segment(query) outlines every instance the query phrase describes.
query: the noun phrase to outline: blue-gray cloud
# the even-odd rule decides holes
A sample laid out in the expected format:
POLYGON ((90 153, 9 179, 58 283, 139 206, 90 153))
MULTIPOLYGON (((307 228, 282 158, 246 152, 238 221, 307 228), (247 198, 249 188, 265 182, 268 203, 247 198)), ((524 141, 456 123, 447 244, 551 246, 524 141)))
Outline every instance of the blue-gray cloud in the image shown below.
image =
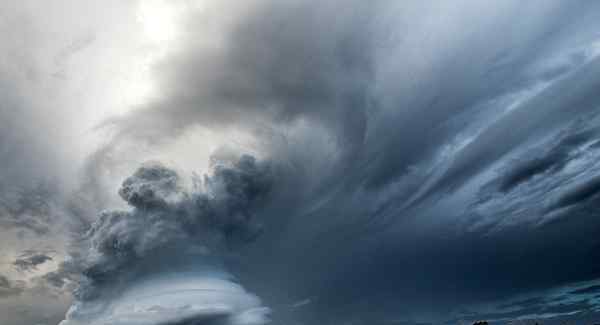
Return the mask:
POLYGON ((578 289, 571 292, 569 293, 577 295, 580 294, 592 294, 600 292, 600 285, 593 285, 591 286, 590 286, 578 289))
POLYGON ((37 270, 38 266, 54 259, 51 256, 44 252, 26 251, 19 256, 12 264, 19 270, 24 272, 37 270))
MULTIPOLYGON (((273 314, 277 321, 340 322, 360 319, 366 323, 392 319, 439 320, 460 306, 494 302, 527 293, 600 277, 600 269, 589 261, 599 258, 596 234, 600 226, 596 218, 599 166, 597 96, 599 60, 596 5, 586 2, 550 1, 526 5, 510 1, 488 8, 471 1, 460 2, 451 8, 432 3, 358 2, 291 2, 257 1, 243 11, 227 3, 188 14, 178 48, 154 68, 157 84, 164 90, 161 97, 110 123, 117 131, 115 142, 142 141, 159 146, 196 127, 221 130, 231 128, 245 130, 260 142, 258 150, 278 168, 272 198, 262 209, 264 234, 244 249, 244 258, 232 267, 243 283, 273 306, 290 305, 309 296, 320 298, 305 308, 273 314), (221 46, 214 47, 195 41, 207 29, 217 32, 221 46), (530 18, 521 25, 515 24, 516 16, 530 18), (565 240, 567 233, 578 241, 565 240), (224 17, 236 16, 234 23, 224 17)), ((483 314, 495 318, 516 318, 534 310, 513 311, 483 314)), ((595 302, 548 307, 550 311, 584 309, 595 302)), ((150 200, 147 204, 167 204, 150 200)))
POLYGON ((0 275, 0 299, 12 296, 19 295, 24 291, 25 285, 23 281, 18 281, 12 280, 3 275, 0 275))
MULTIPOLYGON (((65 322, 70 325, 104 317, 139 317, 138 322, 148 322, 141 313, 131 315, 121 306, 130 306, 142 277, 155 294, 165 295, 171 289, 152 285, 172 272, 201 271, 196 279, 218 279, 219 290, 230 287, 243 301, 238 308, 200 312, 186 303, 166 307, 149 300, 142 311, 167 316, 192 310, 178 322, 246 321, 242 314, 264 323, 262 303, 272 308, 274 321, 316 323, 432 322, 445 320, 457 310, 470 309, 469 317, 505 320, 535 315, 552 318, 595 314, 598 303, 578 288, 559 301, 551 301, 542 294, 550 289, 600 278, 597 210, 600 196, 600 139, 597 89, 600 84, 599 5, 588 1, 535 0, 526 4, 512 0, 492 4, 466 0, 447 4, 430 1, 290 1, 254 0, 241 5, 233 0, 210 5, 180 16, 181 34, 152 70, 159 94, 133 110, 101 125, 115 132, 108 144, 92 155, 84 171, 92 205, 105 205, 96 176, 121 145, 142 143, 158 148, 200 128, 227 133, 232 130, 251 137, 257 145, 247 149, 261 160, 240 154, 241 159, 217 163, 211 176, 196 181, 197 188, 189 190, 176 172, 159 164, 144 165, 123 182, 119 194, 130 210, 104 212, 97 218, 82 216, 80 227, 89 231, 70 260, 44 278, 58 288, 78 280, 76 300, 65 322), (316 297, 301 308, 288 308, 307 297, 316 297), (480 309, 481 303, 499 306, 494 310, 480 309), (539 297, 514 301, 523 295, 539 297)), ((53 170, 40 163, 48 148, 36 132, 37 114, 1 109, 0 150, 6 153, 7 172, 0 174, 0 182, 13 184, 33 170, 45 175, 53 170), (30 146, 18 145, 33 136, 30 146)), ((16 207, 14 200, 1 208, 0 224, 44 234, 53 220, 37 217, 31 203, 16 207)), ((28 99, 19 92, 1 89, 0 95, 10 107, 25 107, 28 99)), ((218 298, 211 306, 232 300, 218 298)))
POLYGON ((119 194, 133 209, 129 211, 105 211, 94 221, 85 237, 89 247, 83 250, 79 262, 83 265, 76 294, 76 301, 63 324, 102 324, 109 321, 113 324, 147 324, 211 322, 245 325, 265 323, 267 309, 260 306, 260 301, 235 283, 220 269, 218 261, 228 254, 229 249, 256 237, 262 227, 254 214, 270 191, 272 176, 269 164, 256 161, 255 157, 244 155, 237 160, 215 162, 213 174, 207 177, 192 192, 185 190, 177 173, 157 163, 144 165, 122 183, 119 194), (140 285, 139 279, 152 279, 150 289, 153 294, 135 295, 136 306, 133 311, 123 305, 131 303, 126 294, 140 285), (177 270, 191 272, 194 267, 216 269, 207 273, 201 273, 183 282, 179 276, 165 282, 164 275, 177 270), (196 301, 190 300, 187 304, 171 305, 187 294, 189 290, 200 292, 196 301), (194 289, 194 281, 215 285, 207 297, 202 288, 194 289), (151 297, 172 294, 180 292, 173 301, 166 304, 151 297), (139 310, 143 297, 149 297, 148 305, 139 310), (162 280, 165 288, 158 290, 156 284, 162 280), (182 281, 182 288, 172 288, 177 281, 182 281))

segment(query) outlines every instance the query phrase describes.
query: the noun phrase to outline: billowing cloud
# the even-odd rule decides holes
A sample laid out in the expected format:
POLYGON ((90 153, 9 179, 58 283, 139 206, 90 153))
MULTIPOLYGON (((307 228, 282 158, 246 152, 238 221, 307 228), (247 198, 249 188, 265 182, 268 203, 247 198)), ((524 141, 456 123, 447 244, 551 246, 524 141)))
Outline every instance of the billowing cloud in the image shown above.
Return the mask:
POLYGON ((157 163, 145 164, 123 182, 118 194, 132 207, 131 211, 109 211, 102 213, 92 225, 86 236, 89 246, 78 262, 84 265, 83 276, 76 294, 77 300, 63 324, 101 324, 108 322, 115 324, 162 324, 161 322, 176 322, 225 321, 229 324, 247 325, 265 323, 267 309, 260 306, 260 301, 231 280, 226 272, 220 269, 218 261, 228 253, 228 248, 253 239, 261 230, 260 221, 256 219, 254 213, 269 193, 273 175, 268 164, 256 161, 254 157, 245 155, 236 160, 215 162, 213 174, 196 183, 192 193, 185 190, 177 173, 157 163), (183 281, 180 276, 166 282, 164 276, 176 270, 186 270, 191 281, 183 281), (164 303, 159 299, 161 295, 175 295, 174 301, 164 303), (138 293, 140 287, 148 287, 149 293, 138 293), (178 302, 181 297, 189 296, 185 304, 178 302), (150 284, 137 282, 141 278, 146 278, 150 284), (211 271, 198 272, 193 266, 211 271), (154 283, 162 280, 162 287, 154 283), (130 309, 123 304, 134 304, 130 309), (210 290, 208 294, 201 290, 210 290), (196 290, 193 283, 198 283, 196 290))
MULTIPOLYGON (((600 140, 597 90, 600 83, 599 5, 588 1, 549 0, 488 2, 461 0, 446 4, 433 1, 315 1, 311 0, 194 1, 164 2, 153 0, 135 4, 145 8, 141 26, 153 32, 150 44, 136 41, 136 6, 108 4, 97 15, 111 17, 83 27, 51 55, 25 56, 21 63, 4 65, 0 97, 9 109, 0 110, 0 145, 8 172, 0 172, 0 199, 17 186, 49 175, 70 175, 76 164, 83 172, 72 180, 73 197, 61 186, 58 210, 69 218, 69 228, 87 232, 83 239, 73 234, 69 257, 40 278, 54 287, 64 289, 78 283, 74 303, 64 324, 207 323, 261 324, 270 310, 275 323, 425 323, 480 318, 501 321, 528 317, 585 319, 599 313, 593 285, 572 286, 600 278, 597 207, 600 196, 600 140), (90 79, 106 80, 81 87, 108 91, 61 92, 72 114, 56 114, 56 122, 42 119, 44 86, 29 87, 29 82, 51 70, 66 80, 90 68, 90 79), (55 141, 52 125, 70 125, 67 138, 78 138, 100 118, 109 118, 91 132, 103 138, 79 143, 55 141), (157 163, 144 164, 121 183, 124 172, 149 156, 187 167, 181 173, 157 163), (54 57, 53 69, 35 69, 38 57, 54 57), (141 85, 152 79, 151 96, 125 85, 141 85), (568 287, 559 300, 552 300, 547 290, 568 287), (206 178, 181 176, 189 171, 210 172, 206 178), (86 148, 72 157, 63 152, 72 147, 86 148), (88 50, 76 67, 67 63, 88 50), (135 79, 128 73, 130 65, 141 71, 135 79), (79 115, 79 106, 89 109, 88 116, 79 115), (187 283, 194 286, 190 293, 180 288, 187 283), (110 208, 96 219, 93 211, 110 208)), ((53 212, 39 209, 49 193, 38 201, 34 194, 2 201, 0 225, 52 238, 53 212)), ((24 29, 7 47, 19 54, 37 53, 35 30, 24 29)), ((85 79, 81 75, 68 85, 75 87, 85 79)), ((35 21, 55 16, 37 13, 35 21)))
MULTIPOLYGON (((554 1, 526 5, 511 1, 491 6, 464 0, 449 6, 430 3, 359 2, 256 1, 240 6, 228 1, 183 13, 176 44, 152 69, 161 95, 133 111, 106 123, 115 130, 115 147, 123 143, 141 143, 160 148, 202 129, 218 132, 240 132, 258 144, 248 149, 268 158, 280 171, 273 181, 277 191, 262 211, 264 233, 244 249, 242 260, 230 269, 271 306, 290 305, 309 296, 318 296, 317 302, 296 310, 284 309, 273 316, 277 321, 338 322, 360 319, 366 323, 394 319, 438 320, 460 306, 503 300, 516 295, 599 277, 599 272, 589 261, 597 258, 595 205, 597 190, 597 104, 596 99, 598 56, 595 5, 554 1), (516 15, 530 17, 523 25, 514 25, 516 15), (566 232, 578 237, 577 243, 563 240, 566 232), (580 14, 587 17, 576 22, 568 18, 580 14)), ((154 192, 170 192, 168 200, 136 195, 137 184, 125 195, 134 206, 166 206, 180 195, 166 175, 154 192)), ((159 230, 184 236, 185 232, 168 228, 159 230)))

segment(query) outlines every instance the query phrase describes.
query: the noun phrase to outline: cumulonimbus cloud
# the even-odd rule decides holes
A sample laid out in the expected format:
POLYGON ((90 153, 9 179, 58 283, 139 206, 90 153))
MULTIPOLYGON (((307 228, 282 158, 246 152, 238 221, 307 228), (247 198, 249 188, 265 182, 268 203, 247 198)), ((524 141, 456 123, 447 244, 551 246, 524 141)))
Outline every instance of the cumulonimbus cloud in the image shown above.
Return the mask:
MULTIPOLYGON (((419 314, 421 309, 448 310, 461 303, 500 299, 525 291, 598 277, 598 270, 586 263, 597 244, 592 237, 597 225, 590 212, 596 194, 594 133, 598 60, 593 19, 570 23, 568 18, 584 10, 564 1, 538 2, 527 7, 513 0, 490 7, 474 1, 462 1, 449 7, 435 3, 381 1, 371 5, 364 2, 256 1, 243 6, 226 1, 182 17, 183 28, 177 45, 154 69, 161 96, 111 122, 120 141, 147 141, 159 146, 196 127, 211 129, 244 129, 262 142, 261 152, 284 170, 275 180, 278 200, 264 212, 267 232, 246 250, 245 280, 265 297, 295 296, 290 303, 313 295, 328 303, 310 305, 305 316, 323 320, 334 314, 419 314), (579 235, 577 246, 561 240, 560 228, 579 235), (514 25, 516 15, 530 17, 524 25, 514 25), (564 218, 564 208, 578 216, 578 220, 564 218), (570 262, 555 266, 557 254, 570 262), (519 259, 509 257, 520 246, 519 259), (403 307, 394 306, 393 301, 405 301, 403 307), (582 182, 567 186, 574 178, 582 182), (590 130, 579 138, 580 130, 590 130)), ((139 210, 144 206, 151 214, 166 208, 180 195, 167 172, 154 191, 168 196, 138 195, 148 187, 134 181, 120 192, 139 210)), ((128 231, 123 247, 115 252, 98 243, 119 264, 98 264, 90 274, 101 279, 105 272, 115 272, 140 251, 161 244, 160 240, 143 245, 145 236, 128 231)), ((105 215, 95 231, 112 235, 116 229, 129 229, 129 212, 105 215), (119 228, 103 227, 114 222, 119 228)), ((157 217, 148 236, 187 238, 187 230, 157 217)), ((207 202, 207 210, 237 220, 247 218, 238 210, 207 202)), ((258 230, 223 227, 229 231, 250 238, 258 230)))
MULTIPOLYGON (((507 299, 520 294, 600 277, 600 270, 589 262, 599 258, 597 208, 599 166, 597 98, 599 59, 597 28, 599 6, 590 2, 549 1, 486 3, 466 0, 445 4, 424 1, 318 1, 221 1, 181 16, 181 32, 170 50, 152 69, 159 94, 136 109, 104 123, 115 131, 115 137, 91 159, 100 166, 121 143, 146 143, 157 148, 199 128, 222 132, 241 131, 260 144, 256 152, 278 166, 276 177, 266 166, 249 157, 216 168, 213 175, 200 182, 201 191, 185 190, 176 172, 159 165, 145 165, 124 182, 119 193, 132 210, 104 212, 91 226, 80 258, 81 270, 66 267, 64 274, 83 273, 75 304, 65 323, 70 324, 115 314, 138 284, 138 277, 168 276, 169 267, 202 270, 196 279, 228 278, 209 256, 242 247, 244 255, 230 271, 270 306, 287 306, 314 296, 305 308, 282 308, 273 317, 317 323, 361 320, 370 323, 414 317, 440 320, 459 306, 507 299), (260 211, 262 224, 253 217, 260 211), (206 264, 220 270, 206 271, 206 264)), ((241 308, 206 312, 217 319, 262 310, 253 296, 228 281, 217 282, 245 297, 241 308)), ((167 314, 196 307, 155 305, 143 305, 139 311, 167 314)), ((484 314, 492 318, 539 314, 542 306, 517 312, 484 314)), ((551 309, 556 312, 592 307, 584 303, 551 309)), ((155 294, 167 294, 168 287, 157 286, 155 294)), ((117 313, 124 318, 141 315, 117 313)))
POLYGON ((261 230, 260 221, 253 215, 270 192, 272 176, 268 163, 258 162, 251 156, 243 155, 237 161, 221 162, 214 166, 213 174, 208 176, 191 191, 185 190, 177 173, 159 164, 154 163, 143 166, 123 182, 119 194, 132 208, 128 211, 109 211, 102 213, 92 225, 86 237, 90 247, 83 252, 80 262, 84 265, 83 276, 76 294, 76 301, 64 324, 103 324, 108 321, 114 324, 148 324, 161 321, 193 321, 197 319, 229 319, 231 324, 256 324, 264 322, 267 309, 260 307, 260 301, 235 284, 219 266, 219 258, 234 246, 252 240, 261 230), (140 278, 152 278, 150 292, 144 294, 151 302, 142 303, 140 297, 129 302, 127 295, 134 288, 145 285, 138 283, 140 278), (187 301, 176 306, 165 306, 155 295, 169 295, 182 291, 174 299, 189 295, 185 290, 196 290, 187 301), (176 270, 191 269, 188 282, 177 276, 166 282, 163 277, 176 270), (123 307, 124 303, 133 304, 133 310, 123 307), (200 272, 192 266, 212 271, 200 272), (162 285, 156 285, 156 281, 162 281, 162 285))

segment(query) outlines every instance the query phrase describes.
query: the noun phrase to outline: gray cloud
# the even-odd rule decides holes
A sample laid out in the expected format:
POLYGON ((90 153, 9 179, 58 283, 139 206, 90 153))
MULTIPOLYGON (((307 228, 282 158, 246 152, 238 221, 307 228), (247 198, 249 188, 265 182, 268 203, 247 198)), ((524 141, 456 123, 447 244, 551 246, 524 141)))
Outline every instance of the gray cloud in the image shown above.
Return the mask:
POLYGON ((171 198, 183 190, 178 187, 179 177, 175 172, 159 165, 153 166, 144 166, 137 170, 134 175, 126 179, 123 183, 119 193, 122 198, 131 205, 139 209, 167 208, 170 201, 176 201, 177 197, 171 198))
POLYGON ((593 294, 597 292, 600 292, 600 285, 591 285, 593 286, 586 287, 572 291, 571 294, 593 294))
MULTIPOLYGON (((114 14, 117 2, 96 5, 91 1, 60 0, 49 6, 28 1, 0 1, 0 32, 8 36, 0 43, 0 159, 2 166, 0 173, 0 242, 1 252, 0 273, 24 280, 22 288, 20 282, 11 281, 12 288, 1 288, 3 298, 0 304, 0 322, 4 325, 57 324, 68 307, 68 289, 50 290, 41 273, 53 266, 43 256, 18 258, 13 265, 12 258, 20 252, 41 247, 56 247, 55 262, 62 261, 68 245, 77 245, 76 235, 68 244, 73 228, 82 224, 75 216, 73 207, 79 204, 79 199, 70 194, 80 185, 77 172, 85 155, 93 150, 94 142, 88 130, 99 121, 98 106, 111 106, 99 102, 98 97, 107 98, 104 86, 100 97, 96 91, 97 74, 92 67, 107 71, 102 64, 115 62, 105 54, 97 56, 97 48, 116 48, 105 43, 97 47, 93 55, 86 55, 83 64, 77 62, 85 51, 96 45, 96 41, 105 42, 114 14), (23 293, 4 296, 6 292, 15 293, 22 289, 23 293), (104 25, 99 33, 88 32, 104 25), (26 269, 31 271, 18 275, 14 274, 26 269), (95 107, 86 100, 100 104, 95 107), (38 264, 44 260, 48 265, 38 264)), ((113 84, 117 78, 104 78, 109 83, 113 84)), ((117 8, 124 9, 132 3, 124 3, 117 8)), ((48 279, 63 279, 62 275, 57 278, 48 275, 48 279)), ((119 30, 124 32, 124 26, 120 25, 119 30)))
POLYGON ((18 270, 26 272, 29 271, 37 270, 37 267, 49 261, 53 260, 53 258, 45 253, 41 252, 28 251, 20 255, 13 263, 13 264, 18 270))
MULTIPOLYGON (((241 7, 226 2, 183 16, 184 26, 176 47, 153 70, 162 95, 135 111, 106 123, 117 130, 115 144, 138 141, 159 147, 198 127, 213 130, 245 130, 260 143, 257 150, 277 165, 276 190, 262 212, 264 233, 244 249, 244 258, 233 269, 247 287, 273 305, 290 304, 308 296, 318 296, 320 301, 298 311, 275 313, 276 321, 341 322, 336 314, 371 321, 402 316, 434 320, 460 305, 502 300, 515 295, 599 277, 599 269, 588 262, 597 258, 595 199, 598 168, 596 96, 598 63, 595 4, 559 1, 539 2, 527 6, 510 1, 488 8, 469 0, 447 7, 432 3, 402 3, 383 1, 373 4, 305 1, 291 2, 257 1, 241 7), (566 232, 581 239, 576 243, 563 240, 566 232), (515 16, 530 17, 521 25, 515 24, 515 16)), ((150 195, 147 202, 132 203, 169 206, 150 195)), ((166 181, 152 192, 172 191, 166 181)))
POLYGON ((571 130, 567 129, 564 135, 559 135, 560 139, 548 150, 537 157, 527 158, 528 160, 521 162, 516 162, 510 167, 511 169, 505 172, 500 181, 500 190, 507 191, 518 185, 530 180, 534 177, 548 172, 555 173, 559 171, 572 159, 578 154, 577 149, 583 145, 592 141, 597 135, 597 128, 586 129, 581 123, 577 123, 571 130), (584 130, 579 130, 582 126, 584 130))
MULTIPOLYGON (((206 260, 208 256, 222 256, 235 245, 252 240, 260 230, 260 224, 253 214, 270 191, 271 172, 268 164, 256 161, 254 157, 243 155, 236 161, 215 161, 214 174, 205 177, 202 183, 197 183, 192 193, 184 189, 176 172, 156 163, 144 165, 123 182, 118 194, 132 207, 132 211, 109 211, 102 213, 91 226, 86 236, 89 246, 89 250, 84 250, 80 262, 85 267, 81 270, 83 277, 76 292, 77 303, 72 307, 73 311, 67 319, 65 324, 75 324, 113 319, 114 324, 121 324, 118 319, 129 319, 134 316, 115 316, 121 313, 102 306, 136 284, 135 278, 146 277, 190 264, 195 265, 191 260, 206 260)), ((160 317, 171 318, 170 314, 179 315, 182 324, 204 318, 227 319, 230 324, 247 324, 262 323, 264 312, 258 311, 256 317, 246 316, 253 320, 234 320, 246 317, 230 310, 226 304, 224 314, 208 312, 207 314, 185 309, 176 314, 169 306, 166 311, 159 311, 160 317)), ((244 291, 240 288, 237 299, 246 299, 244 291)), ((141 313, 141 322, 145 324, 150 321, 141 313)), ((257 305, 253 297, 248 306, 257 305)), ((224 285, 234 285, 227 281, 224 285)))
MULTIPOLYGON (((562 303, 551 305, 543 305, 527 307, 512 311, 504 312, 481 313, 472 315, 467 318, 463 318, 463 320, 469 320, 486 319, 492 321, 492 323, 500 323, 520 318, 524 320, 536 320, 550 318, 550 322, 553 323, 552 318, 557 318, 562 315, 567 315, 571 314, 571 318, 575 314, 584 314, 590 311, 595 307, 586 300, 567 303, 562 303)), ((459 321, 460 320, 450 320, 448 323, 459 321)))
POLYGON ((577 184, 571 188, 568 189, 558 197, 555 203, 551 208, 562 208, 572 206, 582 202, 596 195, 600 190, 600 179, 596 178, 593 178, 580 184, 577 184))
MULTIPOLYGON (((316 323, 407 321, 414 323, 443 320, 456 308, 498 301, 567 284, 600 278, 600 270, 594 263, 599 253, 597 209, 600 145, 598 126, 598 4, 582 1, 508 1, 492 4, 464 0, 449 5, 435 2, 287 1, 256 0, 243 3, 224 1, 178 16, 181 32, 152 69, 157 95, 128 113, 108 120, 100 129, 115 136, 87 159, 80 194, 86 203, 65 204, 78 230, 89 230, 83 241, 75 240, 74 257, 44 279, 59 288, 81 281, 67 323, 86 322, 95 307, 108 315, 143 278, 157 279, 173 270, 219 268, 210 256, 227 261, 227 269, 274 310, 274 321, 316 323), (119 194, 130 210, 104 212, 94 221, 91 212, 113 205, 104 190, 116 181, 110 170, 120 160, 136 160, 135 147, 140 144, 158 150, 181 140, 183 136, 199 136, 198 129, 245 136, 256 146, 239 149, 270 161, 270 167, 246 155, 239 160, 218 161, 211 176, 195 179, 196 188, 190 190, 176 172, 158 164, 144 165, 122 183, 119 194), (320 297, 302 308, 282 308, 307 297, 320 297)), ((55 173, 62 157, 55 157, 52 134, 38 114, 39 102, 27 96, 29 82, 39 77, 39 70, 26 57, 17 72, 2 65, 7 86, 0 96, 6 109, 0 111, 0 151, 7 167, 0 175, 0 198, 16 186, 55 173)), ((26 195, 27 205, 14 198, 2 206, 0 224, 46 234, 54 220, 37 211, 35 196, 26 195)), ((509 310, 472 312, 480 317, 506 319, 535 314, 580 313, 592 308, 592 301, 537 304, 535 300, 505 305, 509 310)), ((247 309, 263 311, 254 296, 237 287, 234 291, 247 299, 235 312, 193 313, 177 322, 233 320, 247 309)), ((70 42, 58 56, 59 60, 105 41, 101 35, 70 42)), ((172 306, 157 314, 181 313, 185 306, 172 306)), ((234 281, 218 282, 227 289, 234 281)), ((144 311, 157 311, 153 302, 144 311)), ((16 54, 33 52, 25 48, 16 54)))
POLYGON ((369 27, 371 23, 373 7, 356 1, 338 12, 336 21, 329 20, 329 13, 336 10, 335 3, 323 4, 324 12, 306 3, 282 3, 267 1, 253 1, 237 9, 231 2, 208 7, 208 13, 192 14, 187 17, 184 28, 192 32, 183 35, 181 42, 183 49, 174 53, 164 64, 159 64, 160 73, 156 82, 165 92, 164 96, 141 111, 134 111, 130 115, 115 121, 121 134, 158 140, 165 135, 177 134, 186 128, 199 124, 204 126, 231 125, 238 127, 249 124, 273 121, 292 121, 305 115, 346 132, 354 133, 365 127, 361 104, 366 102, 367 77, 372 69, 370 51, 358 51, 371 41, 369 27), (223 42, 226 49, 211 49, 209 44, 194 41, 197 36, 194 32, 205 29, 216 30, 218 37, 225 37, 223 42), (234 23, 219 14, 229 11, 239 15, 234 23), (211 15, 211 21, 203 19, 204 15, 211 15), (261 18, 267 16, 272 17, 267 22, 261 18), (364 24, 357 25, 357 20, 364 24))
POLYGON ((47 273, 42 276, 43 281, 50 286, 55 287, 61 289, 65 289, 69 292, 73 290, 76 284, 80 277, 81 269, 74 264, 78 260, 74 260, 61 263, 56 271, 52 271, 47 273))
POLYGON ((9 296, 20 295, 24 290, 25 286, 24 282, 11 280, 6 277, 2 275, 0 275, 0 298, 11 297, 9 296))
POLYGON ((52 223, 57 221, 59 211, 55 204, 54 188, 44 183, 30 187, 19 188, 13 191, 3 191, 3 196, 0 200, 0 224, 7 228, 13 228, 30 231, 36 235, 44 235, 49 233, 52 223))
POLYGON ((257 163, 252 156, 242 156, 239 161, 229 164, 215 166, 213 175, 204 179, 205 192, 189 193, 185 192, 179 183, 179 178, 175 172, 160 165, 150 165, 139 168, 133 175, 124 181, 119 193, 124 200, 134 207, 134 211, 114 211, 104 212, 92 225, 87 235, 91 244, 91 250, 88 254, 86 276, 103 282, 108 273, 116 273, 137 259, 145 258, 147 254, 178 243, 185 243, 191 246, 200 245, 215 249, 214 244, 222 244, 221 239, 227 242, 251 238, 259 228, 252 216, 251 211, 269 191, 270 179, 269 166, 257 163))
POLYGON ((506 304, 500 305, 499 308, 500 309, 525 308, 529 307, 542 305, 546 302, 546 298, 542 297, 533 297, 535 298, 530 298, 522 300, 516 301, 506 304))

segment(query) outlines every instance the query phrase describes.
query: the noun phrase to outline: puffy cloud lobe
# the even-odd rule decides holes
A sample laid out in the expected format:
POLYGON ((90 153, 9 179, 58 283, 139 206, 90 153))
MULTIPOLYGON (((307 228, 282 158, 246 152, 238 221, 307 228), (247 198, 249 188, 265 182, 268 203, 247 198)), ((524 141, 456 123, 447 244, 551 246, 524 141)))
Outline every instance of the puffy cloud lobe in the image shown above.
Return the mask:
POLYGON ((177 173, 163 166, 155 164, 143 166, 124 181, 119 193, 134 209, 130 211, 104 211, 92 225, 88 233, 91 249, 86 259, 89 266, 84 272, 92 280, 99 280, 138 259, 146 257, 149 253, 169 246, 196 245, 205 246, 210 249, 216 249, 225 242, 245 241, 252 238, 260 228, 256 220, 252 218, 253 209, 265 196, 270 190, 271 180, 270 170, 267 164, 256 162, 255 158, 250 156, 242 156, 240 160, 229 165, 216 165, 213 176, 206 176, 204 180, 206 192, 187 193, 181 187, 177 173))
POLYGON ((226 236, 242 236, 242 238, 252 238, 258 230, 256 224, 252 224, 252 211, 257 202, 261 202, 269 192, 273 178, 268 167, 258 166, 253 156, 244 155, 232 166, 217 165, 212 177, 205 176, 204 182, 208 191, 207 200, 200 196, 196 200, 197 204, 203 205, 208 204, 210 208, 211 222, 224 232, 226 236))
MULTIPOLYGON (((254 238, 260 230, 259 222, 254 218, 255 211, 264 201, 271 188, 272 178, 269 163, 257 162, 253 156, 244 155, 237 161, 216 162, 213 174, 204 178, 203 190, 196 186, 192 192, 185 191, 176 172, 156 163, 144 165, 124 181, 119 193, 133 208, 129 211, 104 211, 91 226, 86 236, 90 250, 84 251, 80 261, 84 265, 81 282, 75 294, 78 300, 72 310, 66 324, 72 324, 98 312, 98 307, 117 297, 134 282, 136 277, 159 274, 169 267, 188 267, 206 256, 220 256, 235 244, 242 243, 254 238)), ((227 318, 243 317, 232 311, 226 311, 227 318)), ((245 321, 238 324, 254 324, 245 321)), ((246 295, 240 290, 240 295, 246 295)))
POLYGON ((150 165, 139 168, 133 175, 124 181, 119 191, 119 195, 132 206, 141 209, 148 209, 166 207, 169 201, 177 198, 170 198, 181 192, 179 185, 179 178, 175 171, 169 169, 159 165, 150 165))

